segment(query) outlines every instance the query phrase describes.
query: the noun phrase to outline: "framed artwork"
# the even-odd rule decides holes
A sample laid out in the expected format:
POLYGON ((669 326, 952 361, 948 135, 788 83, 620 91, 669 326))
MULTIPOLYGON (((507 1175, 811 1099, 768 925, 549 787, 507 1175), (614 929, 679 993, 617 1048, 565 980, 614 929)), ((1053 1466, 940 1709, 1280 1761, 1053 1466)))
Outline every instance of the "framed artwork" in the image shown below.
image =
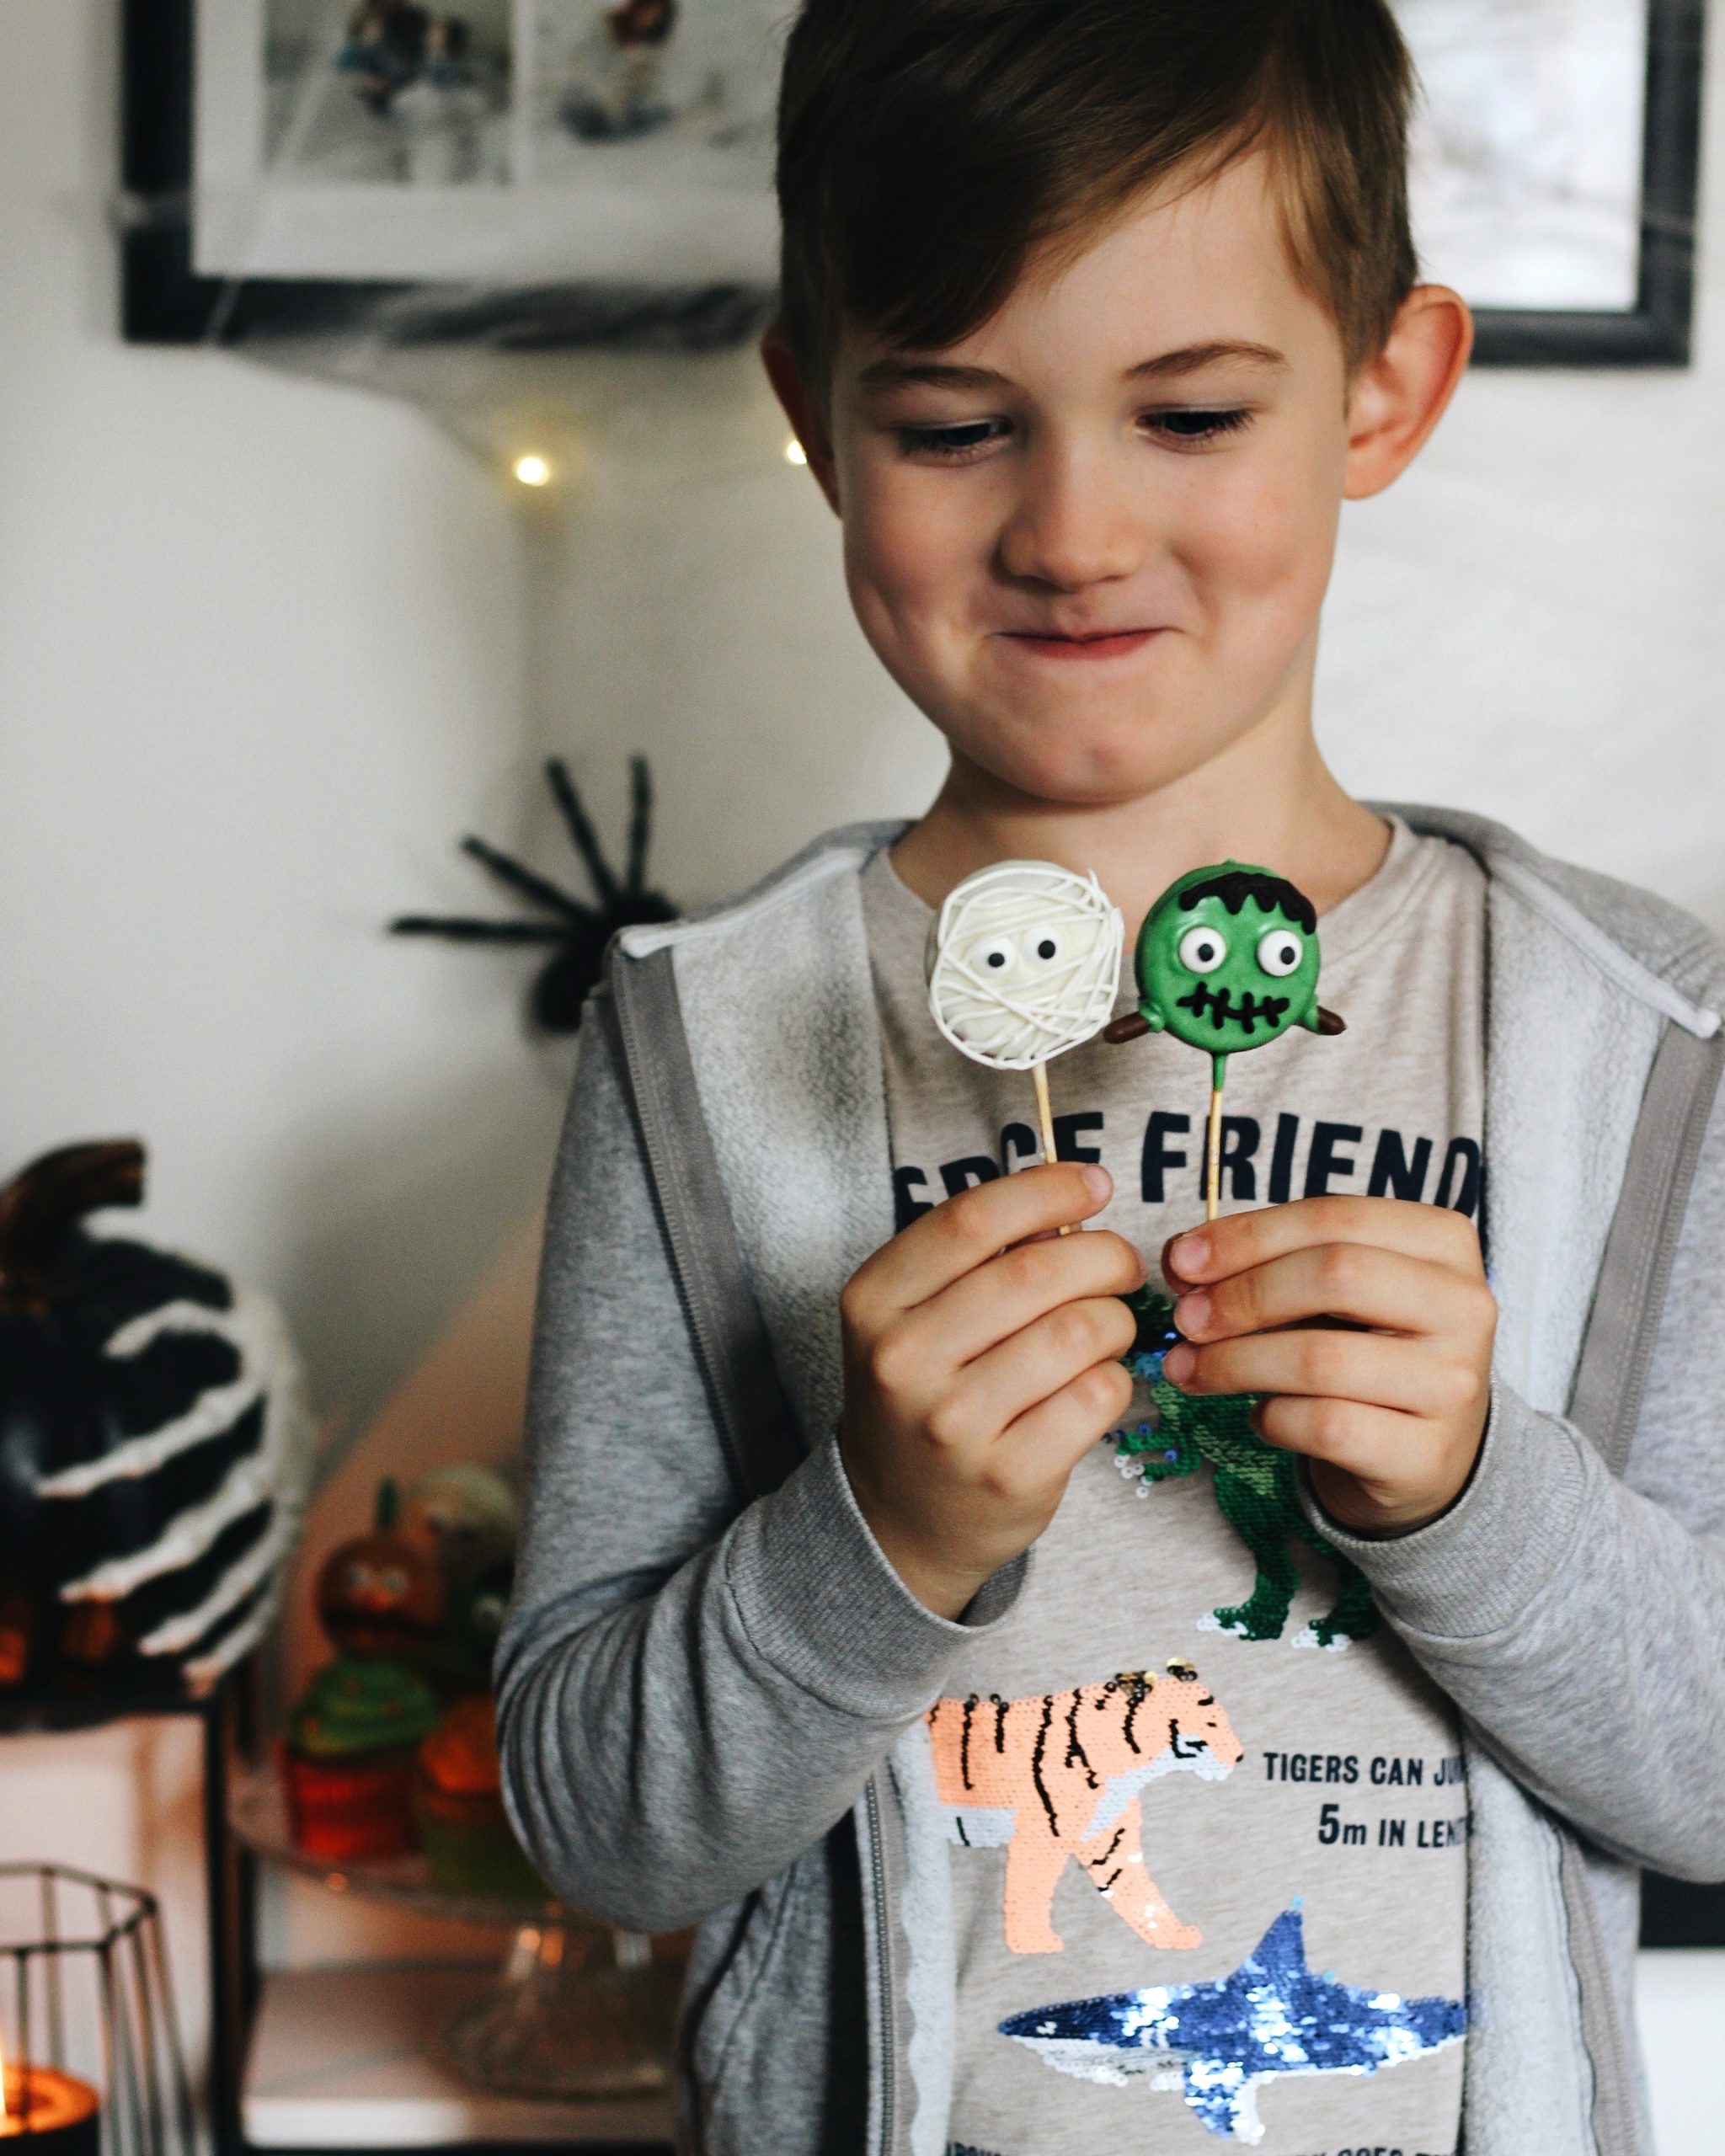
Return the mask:
MULTIPOLYGON (((754 334, 771 308, 775 228, 769 184, 779 44, 794 0, 126 0, 124 324, 138 341, 227 340, 347 328, 409 342, 452 338, 524 346, 603 343, 713 346, 754 334)), ((1690 354, 1704 0, 1393 0, 1419 64, 1424 93, 1413 158, 1416 230, 1428 274, 1457 286, 1479 311, 1481 361, 1514 365, 1683 365, 1690 354)))
POLYGON ((220 341, 350 328, 405 342, 451 339, 528 346, 622 342, 698 347, 738 341, 756 331, 771 307, 776 223, 770 184, 778 44, 788 0, 125 0, 124 321, 137 341, 220 341))
POLYGON ((1509 365, 1685 363, 1688 358, 1694 273, 1704 0, 1392 0, 1419 67, 1423 93, 1413 146, 1412 184, 1416 235, 1426 274, 1459 289, 1479 313, 1481 358, 1509 365))

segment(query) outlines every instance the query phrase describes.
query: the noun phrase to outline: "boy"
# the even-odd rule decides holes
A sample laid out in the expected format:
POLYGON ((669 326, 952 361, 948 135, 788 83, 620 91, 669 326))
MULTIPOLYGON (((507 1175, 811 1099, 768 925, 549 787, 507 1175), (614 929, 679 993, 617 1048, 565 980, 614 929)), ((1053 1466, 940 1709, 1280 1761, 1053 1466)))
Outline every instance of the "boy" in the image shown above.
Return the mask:
POLYGON ((1416 280, 1404 200, 1408 62, 1382 0, 809 0, 788 45, 780 125, 784 292, 766 365, 842 527, 855 611, 880 659, 949 741, 951 775, 920 823, 824 840, 750 899, 687 926, 630 931, 592 1016, 553 1198, 534 1384, 530 1525, 499 1672, 506 1777, 516 1824, 547 1878, 577 1903, 643 1930, 699 1922, 681 2044, 690 2145, 713 2151, 1081 2156, 1127 2148, 1626 2156, 1645 2148, 1629 2032, 1637 1864, 1700 1877, 1725 1871, 1725 1454, 1710 1421, 1725 1369, 1725 1303, 1709 1279, 1725 1193, 1725 1134, 1714 1118, 1725 958, 1682 916, 1454 814, 1367 810, 1328 775, 1311 732, 1314 648, 1341 502, 1390 484, 1435 426, 1469 355, 1463 303, 1416 280), (1203 1067, 1176 1043, 1093 1043, 1057 1065, 1059 1163, 1040 1163, 1022 1082, 966 1064, 938 1039, 921 985, 930 909, 975 867, 1020 856, 1096 872, 1133 926, 1170 879, 1226 856, 1270 864, 1322 914, 1323 993, 1349 1032, 1284 1040, 1231 1073, 1221 1221, 1198 1230, 1203 1067), (1120 1299, 1166 1283, 1178 1337, 1120 1299))

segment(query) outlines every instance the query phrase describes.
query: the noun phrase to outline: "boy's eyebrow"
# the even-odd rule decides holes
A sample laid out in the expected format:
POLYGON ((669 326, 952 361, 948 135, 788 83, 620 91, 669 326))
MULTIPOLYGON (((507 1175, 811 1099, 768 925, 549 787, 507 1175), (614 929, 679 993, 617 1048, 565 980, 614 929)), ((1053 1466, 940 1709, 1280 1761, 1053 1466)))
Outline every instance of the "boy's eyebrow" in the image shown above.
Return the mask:
POLYGON ((1180 377, 1224 361, 1242 362, 1271 371, 1285 371, 1290 364, 1283 354, 1274 348, 1248 341, 1219 341, 1190 346, 1167 352, 1143 361, 1128 371, 1128 379, 1166 379, 1180 377))
MULTIPOLYGON (((860 384, 865 389, 927 387, 960 389, 993 389, 1012 387, 1008 377, 989 368, 889 352, 872 361, 861 373, 860 384)), ((1127 371, 1126 380, 1164 380, 1181 378, 1224 361, 1242 363, 1268 371, 1285 371, 1289 365, 1286 356, 1274 348, 1248 340, 1212 342, 1181 348, 1146 359, 1127 371)))
POLYGON ((889 352, 871 363, 861 373, 860 384, 866 389, 918 386, 959 388, 990 388, 1010 387, 1008 377, 994 370, 889 352))

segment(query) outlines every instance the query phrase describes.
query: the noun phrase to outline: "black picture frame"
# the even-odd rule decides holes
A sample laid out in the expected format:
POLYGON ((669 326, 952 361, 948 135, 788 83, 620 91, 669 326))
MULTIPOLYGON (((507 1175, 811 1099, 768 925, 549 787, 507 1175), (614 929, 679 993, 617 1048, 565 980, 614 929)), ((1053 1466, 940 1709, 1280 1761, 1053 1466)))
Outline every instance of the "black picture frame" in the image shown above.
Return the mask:
POLYGON ((122 0, 120 319, 126 341, 149 344, 225 344, 363 330, 396 344, 477 343, 517 351, 595 347, 710 350, 737 345, 758 334, 772 312, 772 291, 730 282, 676 288, 584 284, 495 287, 349 280, 226 279, 199 274, 195 265, 191 218, 195 135, 194 85, 197 0, 122 0))
POLYGON ((1632 312, 1478 309, 1476 361, 1488 366, 1548 367, 1685 367, 1691 360, 1705 52, 1706 0, 1649 0, 1647 77, 1642 125, 1642 189, 1637 305, 1632 312))
MULTIPOLYGON (((500 288, 260 278, 236 281, 198 275, 194 266, 190 211, 194 151, 193 77, 196 0, 123 0, 121 320, 126 339, 147 344, 221 344, 362 329, 399 343, 481 342, 515 350, 598 346, 711 350, 741 343, 759 332, 772 312, 771 291, 740 283, 675 289, 577 285, 500 288)), ((1632 312, 1478 311, 1477 364, 1521 367, 1685 367, 1691 356, 1706 0, 1649 0, 1648 59, 1643 129, 1643 182, 1637 301, 1632 312)))

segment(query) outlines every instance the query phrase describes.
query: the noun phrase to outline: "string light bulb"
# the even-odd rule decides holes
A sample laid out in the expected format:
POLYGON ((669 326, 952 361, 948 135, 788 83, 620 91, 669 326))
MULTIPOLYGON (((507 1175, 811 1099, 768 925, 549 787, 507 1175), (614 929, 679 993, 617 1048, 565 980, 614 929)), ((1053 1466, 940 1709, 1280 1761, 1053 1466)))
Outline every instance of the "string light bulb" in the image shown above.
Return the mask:
POLYGON ((806 451, 799 440, 793 436, 786 442, 783 452, 784 461, 791 466, 798 467, 806 467, 808 461, 806 451))
POLYGON ((513 477, 523 486, 536 489, 547 486, 553 476, 553 468, 548 459, 540 453, 530 451, 517 456, 512 466, 513 477))

